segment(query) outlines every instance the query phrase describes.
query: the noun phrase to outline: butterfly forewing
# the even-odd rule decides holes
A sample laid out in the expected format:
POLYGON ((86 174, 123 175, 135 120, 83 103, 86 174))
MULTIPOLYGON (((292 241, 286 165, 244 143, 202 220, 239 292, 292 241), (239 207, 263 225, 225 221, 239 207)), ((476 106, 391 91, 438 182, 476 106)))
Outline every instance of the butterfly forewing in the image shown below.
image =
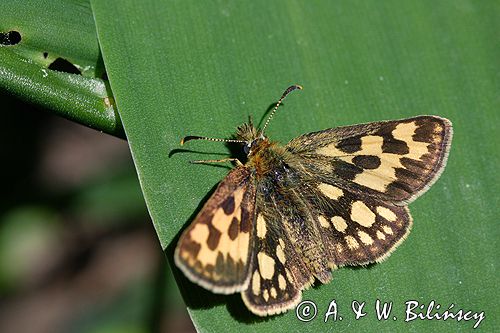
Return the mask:
POLYGON ((175 252, 175 262, 188 278, 206 288, 219 293, 231 293, 245 289, 248 283, 249 271, 251 267, 251 260, 253 240, 255 193, 255 188, 251 173, 247 168, 241 166, 232 170, 219 185, 214 193, 188 228, 182 234, 175 252))
POLYGON ((410 202, 427 189, 439 176, 446 162, 452 135, 451 123, 446 119, 434 116, 421 116, 412 118, 393 121, 378 122, 335 128, 303 135, 289 142, 286 147, 292 153, 301 157, 303 166, 316 176, 350 189, 354 192, 372 195, 384 200, 396 202, 410 202))

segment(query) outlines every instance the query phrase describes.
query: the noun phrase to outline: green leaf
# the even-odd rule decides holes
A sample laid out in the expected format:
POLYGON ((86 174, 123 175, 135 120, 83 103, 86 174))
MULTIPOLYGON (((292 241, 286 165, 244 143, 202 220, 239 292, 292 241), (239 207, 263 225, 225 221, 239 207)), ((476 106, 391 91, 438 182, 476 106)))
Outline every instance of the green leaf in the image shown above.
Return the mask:
POLYGON ((12 94, 24 100, 41 106, 64 117, 91 127, 121 137, 125 136, 107 83, 103 78, 104 69, 100 55, 92 13, 88 1, 44 1, 9 1, 0 3, 0 87, 12 94))
POLYGON ((187 164, 189 160, 219 157, 218 153, 230 153, 224 145, 208 142, 194 142, 179 151, 179 139, 188 134, 226 137, 251 114, 258 120, 289 84, 300 83, 305 89, 289 97, 266 133, 273 139, 284 142, 302 133, 342 125, 427 114, 434 114, 449 118, 454 124, 455 136, 447 170, 428 193, 411 205, 415 226, 408 239, 386 262, 363 268, 343 268, 335 271, 333 283, 316 286, 304 293, 304 299, 317 303, 318 317, 307 323, 298 320, 294 311, 269 318, 258 318, 248 313, 238 296, 215 295, 194 285, 178 273, 178 282, 197 330, 208 332, 233 331, 409 331, 447 331, 470 330, 476 321, 417 320, 405 323, 405 302, 413 299, 428 305, 433 299, 441 305, 441 313, 454 303, 453 310, 485 311, 486 317, 479 326, 488 332, 500 323, 494 313, 498 303, 497 273, 498 231, 498 131, 498 106, 500 46, 497 42, 499 3, 492 1, 421 1, 417 2, 381 1, 350 2, 308 1, 197 2, 193 1, 138 2, 129 0, 117 2, 94 0, 92 4, 103 57, 134 159, 146 202, 161 243, 170 261, 177 237, 208 197, 210 190, 227 172, 226 168, 187 164), (393 303, 393 313, 388 321, 377 321, 374 310, 376 299, 393 303), (326 309, 335 298, 342 321, 324 321, 326 309), (366 317, 356 320, 350 307, 353 300, 365 303, 366 317))

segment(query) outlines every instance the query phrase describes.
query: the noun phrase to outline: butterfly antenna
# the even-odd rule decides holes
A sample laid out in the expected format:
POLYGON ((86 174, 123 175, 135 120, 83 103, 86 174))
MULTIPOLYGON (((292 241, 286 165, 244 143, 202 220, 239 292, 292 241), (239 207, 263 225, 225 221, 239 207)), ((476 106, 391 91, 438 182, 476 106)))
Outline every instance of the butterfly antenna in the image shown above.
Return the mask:
POLYGON ((270 121, 279 107, 282 103, 282 102, 287 96, 289 94, 293 91, 299 89, 297 90, 302 90, 303 88, 302 86, 298 85, 292 85, 285 90, 281 97, 278 101, 276 105, 271 112, 264 125, 261 131, 259 132, 264 133, 265 130, 270 121))
POLYGON ((181 147, 185 143, 192 140, 203 140, 219 142, 228 142, 241 143, 245 143, 245 141, 243 140, 226 139, 212 138, 200 136, 187 136, 183 138, 180 143, 181 147))

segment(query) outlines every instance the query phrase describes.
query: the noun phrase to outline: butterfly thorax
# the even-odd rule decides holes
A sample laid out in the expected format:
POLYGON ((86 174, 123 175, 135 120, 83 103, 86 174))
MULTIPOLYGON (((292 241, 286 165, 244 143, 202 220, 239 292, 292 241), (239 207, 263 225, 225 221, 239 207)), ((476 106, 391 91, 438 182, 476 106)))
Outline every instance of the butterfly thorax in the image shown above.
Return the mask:
POLYGON ((251 122, 239 125, 236 135, 237 139, 246 141, 243 148, 248 159, 245 165, 252 170, 257 178, 268 176, 277 169, 281 169, 284 164, 293 163, 293 155, 288 152, 285 148, 277 142, 272 142, 259 130, 255 128, 251 122))
POLYGON ((288 165, 294 164, 294 157, 282 145, 277 142, 272 142, 267 137, 255 143, 251 151, 248 156, 248 161, 245 165, 254 171, 257 179, 265 177, 274 177, 282 171, 287 170, 288 165))

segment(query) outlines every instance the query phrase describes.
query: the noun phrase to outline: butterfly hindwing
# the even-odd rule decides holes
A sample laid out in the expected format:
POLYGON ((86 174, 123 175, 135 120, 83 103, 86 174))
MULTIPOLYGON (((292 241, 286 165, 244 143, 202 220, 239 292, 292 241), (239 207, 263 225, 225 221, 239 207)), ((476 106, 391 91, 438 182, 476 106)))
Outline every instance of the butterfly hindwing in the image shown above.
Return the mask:
POLYGON ((374 199, 373 197, 360 195, 327 183, 318 183, 309 188, 316 193, 310 197, 310 204, 315 216, 315 221, 321 231, 323 242, 331 262, 336 266, 351 265, 361 265, 373 262, 379 262, 385 259, 405 238, 411 229, 412 219, 407 207, 394 204, 374 199))
POLYGON ((257 230, 256 234, 252 270, 250 274, 250 281, 247 290, 242 292, 242 298, 247 307, 254 313, 261 315, 267 315, 281 313, 294 306, 300 301, 302 288, 297 283, 291 271, 295 268, 293 260, 295 253, 291 243, 284 234, 279 235, 273 227, 274 224, 265 219, 261 213, 257 217, 257 230))
POLYGON ((260 178, 257 185, 256 204, 256 221, 253 269, 248 290, 242 293, 243 299, 248 308, 253 312, 260 315, 266 315, 280 313, 294 307, 301 299, 302 290, 308 288, 316 278, 325 283, 331 279, 331 269, 319 231, 314 222, 313 208, 307 198, 306 192, 299 190, 309 185, 302 182, 300 172, 291 166, 275 165, 274 169, 266 177, 260 178))
POLYGON ((293 307, 300 301, 302 291, 310 286, 315 278, 326 284, 331 278, 331 269, 342 265, 361 265, 385 259, 409 233, 412 221, 407 208, 378 200, 368 196, 362 196, 326 183, 318 182, 289 164, 283 176, 278 169, 257 185, 254 257, 252 263, 250 282, 247 290, 242 292, 243 301, 251 311, 259 315, 268 315, 283 312, 293 307), (287 181, 291 179, 300 186, 292 186, 287 181))
POLYGON ((427 190, 440 175, 446 163, 452 135, 452 124, 446 119, 434 116, 419 116, 413 118, 356 125, 335 128, 303 135, 289 142, 286 147, 288 151, 300 157, 305 169, 319 177, 349 188, 354 192, 371 195, 381 199, 398 203, 408 203, 427 190))
POLYGON ((255 195, 255 188, 250 171, 246 167, 241 166, 232 170, 220 184, 189 227, 183 233, 177 246, 174 257, 177 265, 189 279, 215 292, 228 294, 240 291, 248 285, 249 270, 251 266, 253 239, 255 195))

